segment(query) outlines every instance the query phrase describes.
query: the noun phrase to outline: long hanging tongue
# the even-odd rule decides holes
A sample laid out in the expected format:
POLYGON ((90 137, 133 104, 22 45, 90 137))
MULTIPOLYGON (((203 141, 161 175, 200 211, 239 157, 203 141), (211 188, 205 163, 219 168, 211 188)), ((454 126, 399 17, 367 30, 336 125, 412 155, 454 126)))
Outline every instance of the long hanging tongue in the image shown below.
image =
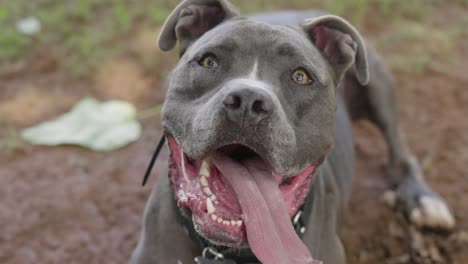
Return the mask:
POLYGON ((223 176, 233 188, 242 209, 247 237, 250 247, 258 259, 264 264, 282 264, 286 263, 291 264, 319 264, 322 262, 314 260, 306 247, 297 235, 292 225, 284 199, 278 185, 272 176, 265 163, 260 159, 251 159, 240 163, 218 152, 212 160, 221 172, 223 176))

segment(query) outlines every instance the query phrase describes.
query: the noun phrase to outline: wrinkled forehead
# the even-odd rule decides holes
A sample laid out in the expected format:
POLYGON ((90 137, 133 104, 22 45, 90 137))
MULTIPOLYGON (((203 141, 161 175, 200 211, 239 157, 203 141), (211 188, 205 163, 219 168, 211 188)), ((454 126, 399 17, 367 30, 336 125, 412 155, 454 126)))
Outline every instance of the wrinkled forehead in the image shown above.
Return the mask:
POLYGON ((307 63, 310 67, 314 67, 317 78, 324 80, 326 78, 328 66, 320 53, 311 42, 303 31, 298 28, 272 25, 241 18, 228 21, 207 32, 189 48, 188 53, 192 55, 196 53, 210 52, 217 49, 229 52, 235 53, 236 58, 240 58, 245 61, 249 58, 270 58, 276 56, 285 56, 300 63, 307 63))

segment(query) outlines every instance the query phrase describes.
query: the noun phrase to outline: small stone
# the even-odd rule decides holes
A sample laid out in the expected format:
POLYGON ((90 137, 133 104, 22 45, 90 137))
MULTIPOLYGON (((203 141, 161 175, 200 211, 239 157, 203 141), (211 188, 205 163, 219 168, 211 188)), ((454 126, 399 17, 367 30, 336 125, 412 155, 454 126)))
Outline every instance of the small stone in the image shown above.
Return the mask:
POLYGON ((16 23, 16 27, 17 31, 26 35, 34 35, 41 31, 41 24, 39 20, 33 17, 29 17, 20 20, 16 23))
POLYGON ((386 191, 380 198, 383 203, 392 208, 393 208, 396 206, 397 200, 397 195, 394 191, 388 190, 390 191, 386 191))

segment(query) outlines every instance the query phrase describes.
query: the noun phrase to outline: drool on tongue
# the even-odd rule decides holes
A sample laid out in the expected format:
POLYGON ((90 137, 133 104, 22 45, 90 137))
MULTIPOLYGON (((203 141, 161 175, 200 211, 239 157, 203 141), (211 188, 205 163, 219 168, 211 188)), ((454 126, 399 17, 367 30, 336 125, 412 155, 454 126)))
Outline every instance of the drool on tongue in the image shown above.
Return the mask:
POLYGON ((234 190, 236 194, 243 213, 247 237, 250 247, 258 259, 264 264, 320 264, 321 262, 313 259, 310 253, 305 245, 297 235, 290 220, 288 211, 281 192, 278 185, 263 161, 258 158, 246 160, 241 163, 234 161, 229 157, 220 153, 216 153, 211 159, 222 174, 222 177, 227 180, 234 190))

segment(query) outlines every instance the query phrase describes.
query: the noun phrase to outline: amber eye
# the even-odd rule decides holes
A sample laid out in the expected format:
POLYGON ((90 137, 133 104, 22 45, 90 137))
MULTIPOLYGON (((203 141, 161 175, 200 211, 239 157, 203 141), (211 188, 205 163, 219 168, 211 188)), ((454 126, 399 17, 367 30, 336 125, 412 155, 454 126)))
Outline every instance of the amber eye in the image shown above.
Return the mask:
POLYGON ((207 55, 203 57, 199 62, 200 65, 206 68, 212 68, 217 66, 218 64, 216 58, 212 55, 207 55))
POLYGON ((312 79, 311 79, 306 71, 302 69, 297 69, 293 72, 292 77, 292 79, 297 83, 303 85, 309 85, 312 83, 312 79))

